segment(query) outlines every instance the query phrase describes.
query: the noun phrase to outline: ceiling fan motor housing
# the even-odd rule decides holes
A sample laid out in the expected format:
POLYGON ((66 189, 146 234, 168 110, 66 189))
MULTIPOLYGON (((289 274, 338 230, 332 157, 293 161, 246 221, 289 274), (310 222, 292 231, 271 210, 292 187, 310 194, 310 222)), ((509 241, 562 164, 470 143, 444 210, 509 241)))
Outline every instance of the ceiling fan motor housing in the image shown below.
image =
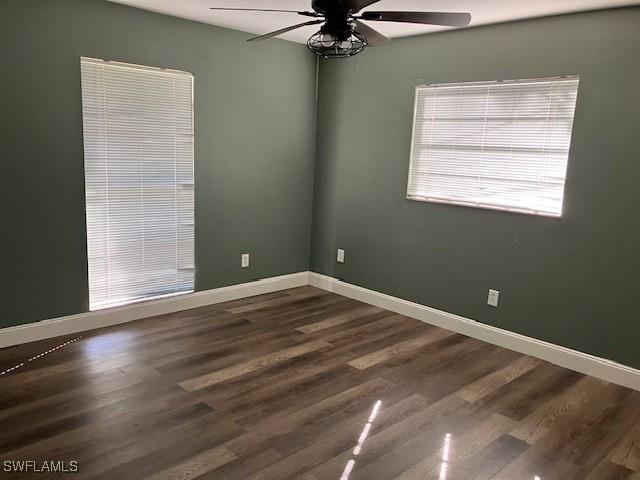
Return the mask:
POLYGON ((341 58, 353 56, 365 49, 367 45, 366 37, 354 30, 354 26, 351 17, 352 9, 344 4, 341 0, 313 0, 312 5, 312 9, 325 17, 325 21, 320 30, 310 37, 307 43, 309 49, 318 55, 325 58, 341 58))
POLYGON ((323 33, 330 34, 343 41, 349 38, 353 29, 352 23, 350 17, 351 9, 342 5, 341 1, 314 0, 313 5, 314 10, 322 14, 325 18, 325 22, 321 29, 323 33))

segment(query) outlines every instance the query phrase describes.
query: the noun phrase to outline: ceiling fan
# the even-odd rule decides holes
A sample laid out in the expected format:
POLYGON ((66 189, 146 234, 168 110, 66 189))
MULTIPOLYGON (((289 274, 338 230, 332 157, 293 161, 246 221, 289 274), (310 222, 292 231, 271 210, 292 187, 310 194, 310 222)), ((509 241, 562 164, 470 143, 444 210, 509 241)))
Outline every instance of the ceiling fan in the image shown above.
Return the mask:
POLYGON ((211 7, 212 10, 267 12, 283 12, 296 14, 315 19, 251 38, 247 41, 255 41, 268 39, 305 26, 321 24, 320 30, 309 38, 307 45, 314 53, 325 58, 343 58, 358 54, 368 46, 378 46, 390 40, 388 38, 362 21, 375 21, 398 22, 460 27, 468 26, 472 16, 468 13, 446 12, 373 11, 367 11, 357 14, 363 9, 381 0, 312 0, 312 11, 303 11, 272 9, 234 8, 211 7))

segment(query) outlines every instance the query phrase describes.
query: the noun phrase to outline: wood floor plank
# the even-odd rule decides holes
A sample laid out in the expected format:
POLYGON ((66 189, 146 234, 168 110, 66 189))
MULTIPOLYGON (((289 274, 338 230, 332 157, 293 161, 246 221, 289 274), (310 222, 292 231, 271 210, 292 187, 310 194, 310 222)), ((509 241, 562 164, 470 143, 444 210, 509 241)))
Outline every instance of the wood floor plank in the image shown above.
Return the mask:
POLYGON ((630 422, 629 415, 635 407, 633 403, 627 403, 632 392, 624 388, 608 384, 598 395, 574 412, 555 424, 550 430, 513 462, 507 466, 496 475, 496 480, 506 480, 516 478, 529 478, 537 475, 544 479, 546 473, 569 463, 583 468, 583 473, 594 469, 616 444, 606 445, 612 440, 604 426, 610 424, 622 428, 621 422, 630 422), (624 411, 620 410, 624 406, 624 411))
POLYGON ((584 480, 632 480, 633 471, 615 463, 606 460, 602 462, 585 477, 584 480))
MULTIPOLYGON (((177 409, 165 409, 157 402, 144 409, 128 410, 117 416, 112 417, 89 419, 76 423, 73 428, 60 432, 55 432, 41 437, 24 444, 8 444, 6 454, 17 459, 40 458, 67 458, 73 455, 79 455, 88 450, 90 454, 107 450, 115 443, 119 444, 123 443, 124 439, 135 434, 142 429, 152 431, 162 424, 172 426, 175 422, 180 423, 193 421, 211 414, 212 410, 209 406, 200 403, 188 404, 177 409)), ((221 421, 219 428, 223 429, 224 425, 221 421)))
POLYGON ((214 470, 236 459, 236 455, 224 446, 218 446, 178 464, 149 476, 143 478, 150 480, 190 480, 206 473, 214 470))
POLYGON ((68 403, 61 405, 56 409, 50 407, 43 411, 41 416, 35 417, 29 417, 19 424, 11 423, 0 433, 0 445, 22 446, 31 444, 34 439, 41 440, 49 437, 63 434, 74 429, 79 425, 83 424, 85 419, 114 417, 124 411, 130 410, 136 411, 143 405, 150 410, 156 405, 160 410, 171 398, 180 399, 183 405, 187 403, 184 393, 174 385, 153 385, 147 384, 145 389, 138 394, 99 406, 95 402, 89 401, 84 408, 78 408, 76 404, 68 403), (162 398, 161 404, 157 399, 162 398))
MULTIPOLYGON (((432 363, 424 361, 428 367, 423 369, 413 376, 417 390, 426 397, 434 401, 446 397, 498 369, 518 357, 512 352, 501 349, 497 349, 489 345, 472 342, 470 348, 464 348, 462 344, 457 344, 458 336, 453 336, 442 341, 444 345, 441 350, 449 350, 446 346, 450 339, 457 341, 452 345, 457 345, 450 349, 459 353, 452 356, 450 352, 439 355, 441 351, 429 352, 425 355, 437 359, 432 363)), ((400 365, 395 371, 403 375, 404 365, 400 365)), ((441 342, 437 342, 433 347, 440 347, 441 342)), ((384 378, 393 378, 386 374, 384 378)), ((418 361, 416 365, 422 363, 418 361)))
POLYGON ((427 333, 416 338, 404 341, 399 343, 371 353, 362 356, 349 362, 349 365, 362 370, 395 357, 395 356, 407 354, 425 346, 436 342, 454 334, 453 332, 441 329, 435 329, 427 333))
POLYGON ((247 396, 229 410, 224 406, 220 406, 220 402, 206 402, 223 412, 230 414, 235 421, 244 428, 251 430, 264 423, 266 419, 276 416, 284 418, 302 408, 307 407, 363 383, 363 378, 347 366, 339 365, 334 368, 328 369, 311 376, 292 377, 290 382, 283 382, 268 389, 263 390, 255 397, 247 396), (295 398, 299 395, 301 397, 299 401, 293 402, 282 402, 283 398, 295 398), (334 373, 340 378, 332 378, 334 373))
POLYGON ((315 335, 339 349, 354 351, 360 356, 363 354, 356 351, 362 347, 374 346, 369 350, 376 350, 377 342, 387 339, 395 334, 409 331, 414 332, 416 328, 414 324, 403 322, 403 317, 389 312, 382 312, 367 317, 368 321, 365 324, 356 326, 344 325, 337 332, 332 329, 319 332, 315 335))
POLYGON ((460 396, 464 399, 470 402, 475 402, 514 380, 542 363, 541 361, 527 356, 522 356, 500 370, 491 373, 467 386, 460 392, 460 396))
POLYGON ((634 471, 640 471, 640 423, 633 425, 630 430, 610 453, 607 457, 610 461, 634 471))
POLYGON ((399 480, 437 480, 445 477, 452 464, 461 463, 477 454, 513 427, 515 421, 497 414, 492 414, 481 423, 458 436, 454 436, 449 433, 445 434, 442 440, 442 447, 395 478, 399 480))
POLYGON ((296 337, 276 331, 269 331, 259 335, 250 335, 239 338, 232 346, 225 342, 207 346, 208 350, 193 349, 192 354, 183 356, 176 360, 147 360, 147 364, 152 364, 157 371, 178 382, 245 363, 258 357, 267 356, 286 349, 296 347, 300 344, 296 337))
POLYGON ((277 310, 270 308, 245 313, 242 316, 257 324, 264 326, 269 325, 273 327, 281 326, 294 327, 317 321, 330 312, 341 310, 347 310, 363 304, 347 298, 326 295, 316 297, 308 298, 301 301, 290 303, 285 306, 278 307, 277 310))
POLYGON ((240 457, 236 456, 236 459, 217 467, 213 470, 204 473, 198 477, 198 480, 245 480, 251 475, 270 465, 275 463, 283 458, 278 452, 270 448, 266 448, 259 451, 240 457))
POLYGON ((507 434, 504 434, 474 455, 471 455, 466 459, 450 462, 446 471, 446 480, 487 480, 491 478, 503 468, 524 452, 529 447, 526 443, 507 434))
POLYGON ((509 383, 496 390, 491 394, 475 402, 479 415, 484 415, 490 412, 496 412, 521 421, 550 400, 575 385, 583 376, 577 373, 548 364, 541 364, 509 383))
POLYGON ((295 329, 301 332, 308 334, 340 325, 350 322, 364 316, 375 313, 381 312, 382 310, 376 307, 370 306, 364 306, 354 310, 329 317, 314 323, 304 325, 295 329))
MULTIPOLYGON (((377 416, 372 423, 372 429, 363 443, 357 459, 358 465, 360 469, 375 462, 390 451, 409 442, 420 435, 423 431, 428 431, 451 415, 464 410, 466 403, 460 399, 455 399, 431 404, 423 397, 413 394, 399 405, 408 405, 412 407, 406 410, 407 414, 400 417, 393 417, 383 402, 377 416)), ((339 478, 345 466, 354 455, 352 450, 358 443, 358 437, 354 437, 349 449, 313 469, 311 473, 318 478, 339 478)))
POLYGON ((360 465, 352 473, 349 480, 366 480, 370 479, 385 480, 394 478, 420 462, 426 457, 439 450, 446 435, 450 434, 456 436, 474 427, 479 422, 462 412, 453 412, 444 417, 432 419, 431 424, 428 429, 422 429, 417 432, 413 431, 414 435, 406 441, 400 443, 376 459, 365 465, 360 465))
POLYGON ((516 428, 510 434, 532 445, 547 433, 552 426, 562 418, 579 408, 596 395, 608 384, 600 379, 592 377, 584 377, 571 387, 561 394, 552 398, 546 403, 542 405, 520 422, 516 428))
POLYGON ((320 290, 310 290, 310 291, 288 295, 250 304, 241 304, 237 306, 228 308, 226 310, 234 314, 246 314, 244 313, 285 305, 292 305, 299 301, 325 296, 327 294, 320 290))
MULTIPOLYGON (((125 478, 127 471, 136 472, 140 471, 138 467, 139 463, 147 463, 150 458, 167 456, 162 453, 174 449, 179 445, 188 447, 193 438, 206 437, 208 443, 212 445, 222 444, 227 440, 243 433, 242 429, 228 421, 221 421, 216 412, 207 412, 202 415, 190 417, 183 415, 164 418, 155 424, 150 423, 142 429, 139 422, 135 432, 128 435, 124 439, 119 435, 100 436, 99 444, 100 448, 96 448, 92 443, 79 445, 75 448, 66 450, 69 456, 75 458, 83 465, 82 472, 86 478, 93 478, 111 475, 117 478, 118 472, 124 472, 125 478), (154 438, 153 442, 149 442, 148 438, 154 438)), ((169 459, 168 465, 175 464, 169 459)))
POLYGON ((178 384, 188 391, 195 391, 224 381, 230 379, 273 365, 284 362, 301 355, 328 347, 328 343, 318 340, 299 345, 238 364, 184 381, 178 384))
MULTIPOLYGON (((400 382, 413 381, 423 389, 423 395, 429 398, 429 382, 433 379, 444 374, 443 378, 450 378, 451 374, 455 375, 464 365, 468 358, 476 362, 495 351, 491 346, 460 335, 452 335, 434 344, 426 351, 422 351, 410 357, 401 365, 391 368, 383 376, 392 382, 400 382)), ((436 400, 448 396, 452 391, 440 396, 440 388, 436 388, 438 394, 436 400)), ((459 391, 459 387, 453 390, 459 391)))
POLYGON ((367 434, 367 439, 375 433, 401 421, 419 411, 423 410, 428 403, 424 398, 418 395, 408 395, 407 389, 402 386, 393 386, 381 392, 376 398, 368 398, 349 406, 350 414, 344 414, 334 415, 331 422, 324 421, 313 428, 306 428, 291 432, 281 438, 274 440, 272 446, 285 456, 293 454, 316 443, 326 437, 331 437, 338 431, 342 436, 351 431, 351 433, 343 437, 351 450, 357 444, 357 440, 366 424, 370 423, 370 429, 367 434), (378 409, 373 421, 368 421, 374 408, 378 409))
MULTIPOLYGON (((99 452, 98 456, 91 457, 87 462, 91 466, 102 463, 102 468, 99 468, 100 473, 92 474, 89 478, 93 480, 110 480, 124 478, 143 478, 154 475, 162 471, 166 471, 176 466, 186 464, 191 460, 198 457, 202 454, 222 445, 243 433, 241 429, 234 428, 231 424, 220 423, 212 425, 209 421, 212 414, 208 412, 205 416, 192 420, 192 432, 181 438, 177 436, 173 442, 158 444, 155 449, 139 448, 138 444, 153 438, 153 433, 140 436, 134 444, 134 448, 138 450, 135 455, 126 455, 125 451, 121 448, 99 452), (116 452, 126 457, 128 461, 122 463, 112 460, 117 460, 116 452), (208 428, 199 428, 201 420, 208 428)), ((163 433, 163 426, 154 433, 168 437, 176 430, 171 429, 167 433, 163 433)))
MULTIPOLYGON (((306 439, 297 436, 288 442, 292 445, 299 441, 294 448, 286 448, 287 455, 281 460, 263 469, 251 476, 249 480, 256 480, 277 479, 281 480, 296 479, 315 466, 346 451, 352 451, 367 424, 368 418, 376 401, 368 403, 364 409, 358 414, 346 418, 335 427, 316 436, 309 434, 306 439)), ((384 428, 385 423, 394 422, 407 416, 417 408, 425 405, 424 399, 415 396, 400 402, 389 402, 385 399, 385 404, 391 404, 383 408, 373 422, 372 430, 378 428, 384 428)), ((275 443, 274 447, 280 449, 282 444, 275 443)))
POLYGON ((640 421, 640 392, 632 392, 617 404, 601 410, 601 414, 597 416, 587 432, 584 426, 579 430, 582 435, 564 444, 562 452, 564 457, 573 463, 580 466, 586 470, 593 468, 617 445, 622 437, 636 424, 640 421))

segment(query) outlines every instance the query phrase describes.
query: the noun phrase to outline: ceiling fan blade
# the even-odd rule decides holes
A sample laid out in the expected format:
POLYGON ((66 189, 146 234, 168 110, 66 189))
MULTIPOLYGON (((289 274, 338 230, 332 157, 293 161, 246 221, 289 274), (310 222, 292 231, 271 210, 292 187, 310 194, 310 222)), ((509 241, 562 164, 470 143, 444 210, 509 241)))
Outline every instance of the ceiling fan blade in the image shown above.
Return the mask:
POLYGON ((277 12, 292 13, 315 14, 315 12, 300 12, 297 10, 281 10, 277 8, 237 8, 213 7, 209 7, 209 10, 224 10, 238 12, 277 12))
POLYGON ((353 14, 368 6, 374 3, 376 3, 381 0, 344 0, 345 6, 350 9, 353 14))
POLYGON ((324 23, 324 20, 313 20, 281 29, 262 35, 250 38, 246 41, 256 41, 263 40, 277 36, 282 34, 305 26, 319 24, 324 23))
POLYGON ((368 21, 379 21, 400 22, 426 24, 448 26, 463 27, 469 25, 472 16, 468 13, 440 12, 413 12, 391 11, 386 11, 374 12, 369 11, 361 13, 360 19, 368 21))
POLYGON ((371 27, 362 22, 358 20, 355 20, 355 30, 359 33, 363 34, 367 41, 367 45, 374 47, 378 46, 390 41, 390 39, 371 27))

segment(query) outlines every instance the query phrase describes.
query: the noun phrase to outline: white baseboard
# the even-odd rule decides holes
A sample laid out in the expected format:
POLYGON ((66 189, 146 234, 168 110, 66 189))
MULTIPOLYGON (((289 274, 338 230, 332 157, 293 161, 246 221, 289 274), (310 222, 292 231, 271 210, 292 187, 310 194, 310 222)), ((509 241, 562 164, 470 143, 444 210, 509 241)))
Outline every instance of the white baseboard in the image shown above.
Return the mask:
POLYGON ((335 278, 311 272, 299 272, 216 289, 109 309, 73 315, 12 327, 0 329, 0 348, 124 323, 145 318, 301 286, 310 285, 376 306, 499 346, 544 360, 575 371, 640 391, 640 371, 622 364, 491 326, 463 317, 341 281, 335 278))
POLYGON ((91 312, 83 313, 0 329, 0 348, 11 346, 34 341, 120 324, 140 319, 228 301, 263 294, 296 287, 308 285, 308 271, 267 278, 252 282, 208 290, 185 295, 156 300, 119 307, 91 312))
POLYGON ((640 370, 635 369, 612 361, 546 342, 488 325, 463 317, 385 294, 341 281, 332 277, 310 272, 309 277, 310 285, 407 316, 417 319, 430 324, 518 352, 535 357, 572 370, 636 390, 640 390, 640 370))

